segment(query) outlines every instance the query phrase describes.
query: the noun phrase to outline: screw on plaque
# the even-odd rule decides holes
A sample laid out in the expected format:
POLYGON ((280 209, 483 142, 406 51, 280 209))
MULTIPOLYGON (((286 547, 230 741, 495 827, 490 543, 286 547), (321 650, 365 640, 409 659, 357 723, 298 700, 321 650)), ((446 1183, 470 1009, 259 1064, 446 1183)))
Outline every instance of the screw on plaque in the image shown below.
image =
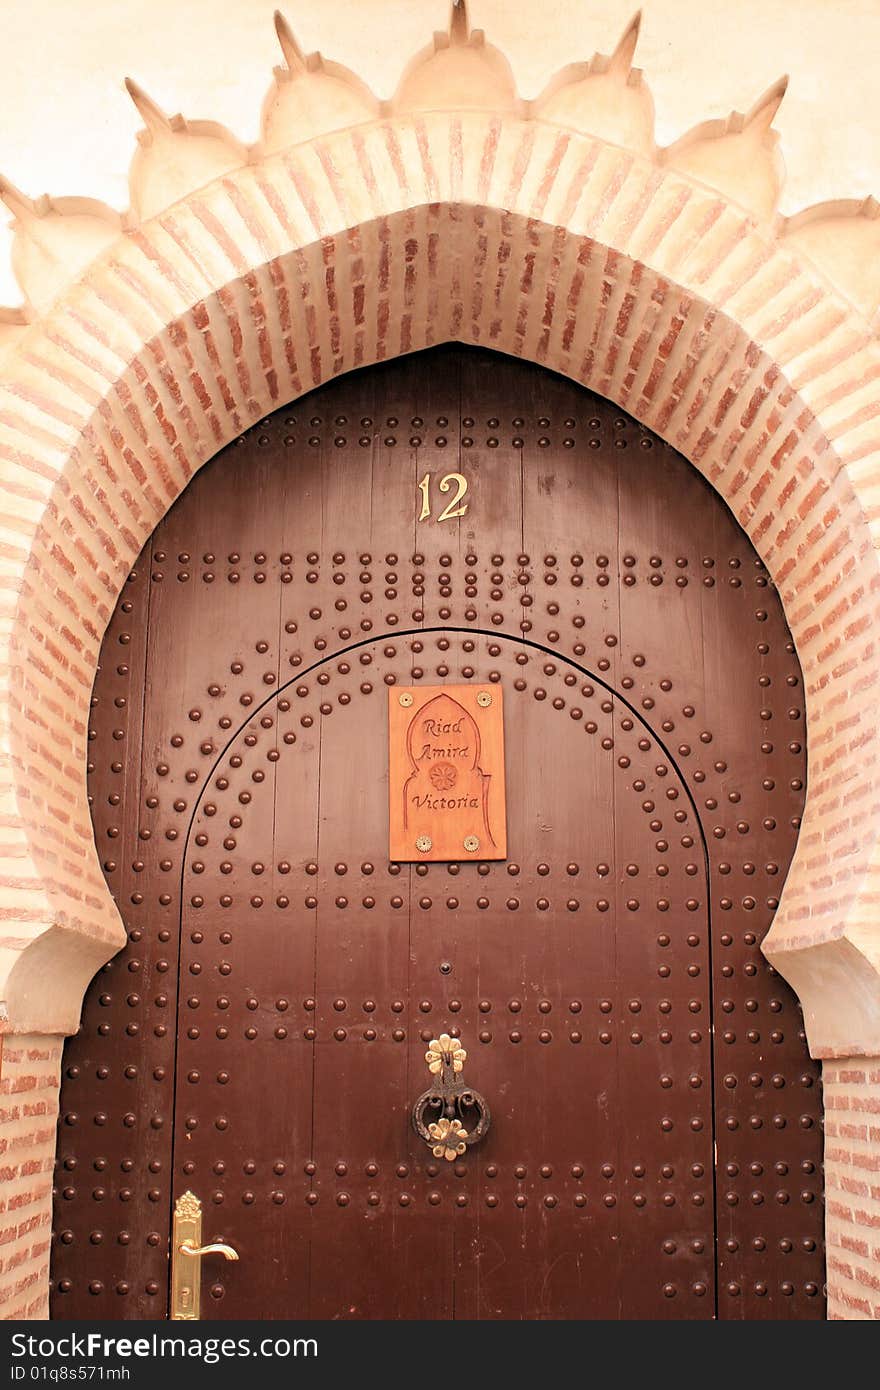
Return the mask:
POLYGON ((399 704, 406 709, 413 705, 413 694, 406 692, 399 694, 399 704))
POLYGON ((428 853, 432 848, 433 842, 430 836, 422 835, 417 838, 415 843, 418 850, 422 853, 428 853))
POLYGON ((471 835, 466 837, 463 842, 463 846, 466 851, 470 853, 476 852, 480 846, 480 842, 477 836, 471 835))
POLYGON ((477 703, 480 707, 485 708, 489 707, 492 703, 492 695, 486 691, 480 691, 476 697, 477 703))

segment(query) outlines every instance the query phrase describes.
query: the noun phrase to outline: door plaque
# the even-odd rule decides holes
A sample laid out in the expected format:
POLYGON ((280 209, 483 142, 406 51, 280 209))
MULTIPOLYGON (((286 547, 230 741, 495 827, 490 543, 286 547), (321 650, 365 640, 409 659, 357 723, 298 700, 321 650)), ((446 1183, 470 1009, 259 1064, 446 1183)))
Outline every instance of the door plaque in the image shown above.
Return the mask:
POLYGON ((502 689, 499 685, 433 686, 389 689, 389 719, 390 859, 397 862, 491 860, 507 858, 502 689))

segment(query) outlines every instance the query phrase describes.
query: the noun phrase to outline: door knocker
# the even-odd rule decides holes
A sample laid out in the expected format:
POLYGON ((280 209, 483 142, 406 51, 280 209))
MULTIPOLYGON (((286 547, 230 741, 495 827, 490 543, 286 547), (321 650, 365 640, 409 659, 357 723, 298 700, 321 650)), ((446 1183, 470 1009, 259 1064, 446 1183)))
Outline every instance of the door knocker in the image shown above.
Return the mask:
POLYGON ((414 1102, 412 1120, 415 1130, 431 1149, 434 1156, 451 1162, 484 1137, 490 1127, 490 1111, 487 1103, 480 1093, 465 1085, 462 1073, 467 1054, 460 1040, 445 1033, 430 1042, 425 1058, 435 1082, 414 1102))

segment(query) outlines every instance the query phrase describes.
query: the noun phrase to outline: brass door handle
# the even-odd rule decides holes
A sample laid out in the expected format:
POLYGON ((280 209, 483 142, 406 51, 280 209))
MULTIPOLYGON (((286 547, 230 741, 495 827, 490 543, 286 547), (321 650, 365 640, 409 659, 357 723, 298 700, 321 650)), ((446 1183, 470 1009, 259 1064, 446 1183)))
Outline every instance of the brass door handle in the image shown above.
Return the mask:
POLYGON ((193 1192, 187 1191, 176 1201, 173 1219, 171 1250, 172 1277, 171 1320, 199 1320, 201 1296, 201 1256, 220 1253, 226 1261, 238 1261, 240 1257, 237 1251, 223 1241, 202 1245, 202 1204, 193 1192))
POLYGON ((228 1245, 223 1243, 215 1243, 197 1247, 193 1241, 187 1240, 180 1244, 178 1248, 180 1254, 192 1257, 198 1257, 209 1254, 216 1253, 222 1254, 226 1260, 236 1261, 240 1258, 238 1252, 228 1245))

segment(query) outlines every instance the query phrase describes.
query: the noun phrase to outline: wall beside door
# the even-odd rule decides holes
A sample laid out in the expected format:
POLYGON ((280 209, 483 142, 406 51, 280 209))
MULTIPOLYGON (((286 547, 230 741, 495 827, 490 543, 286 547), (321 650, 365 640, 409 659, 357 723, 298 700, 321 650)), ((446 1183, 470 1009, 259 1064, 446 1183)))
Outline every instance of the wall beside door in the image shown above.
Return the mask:
POLYGON ((6 1252, 2 1266, 6 1277, 0 1296, 4 1317, 29 1318, 45 1316, 46 1294, 42 1270, 48 1267, 50 1252, 50 1216, 56 1154, 59 1075, 63 1038, 20 1034, 5 1037, 0 1062, 0 1122, 3 1128, 0 1143, 0 1180, 3 1184, 0 1244, 6 1252))

